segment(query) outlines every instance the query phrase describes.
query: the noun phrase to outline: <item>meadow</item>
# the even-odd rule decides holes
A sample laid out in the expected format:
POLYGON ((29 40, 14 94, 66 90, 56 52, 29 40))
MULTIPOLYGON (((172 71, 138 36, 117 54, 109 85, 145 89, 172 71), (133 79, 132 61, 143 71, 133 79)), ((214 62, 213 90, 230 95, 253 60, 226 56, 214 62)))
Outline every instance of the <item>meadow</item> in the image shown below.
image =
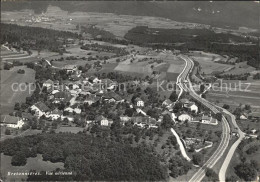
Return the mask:
POLYGON ((28 83, 34 83, 35 81, 35 71, 26 67, 27 66, 19 66, 15 67, 10 70, 0 70, 1 76, 1 114, 8 114, 13 111, 14 104, 17 102, 21 103, 25 101, 26 97, 30 95, 29 92, 29 88, 28 88, 24 91, 20 90, 15 92, 12 88, 12 84, 15 83, 19 84, 21 83, 23 84, 22 89, 26 86, 29 86, 25 84, 28 83), (24 74, 20 74, 16 72, 20 69, 26 70, 24 74))
POLYGON ((28 172, 31 170, 36 170, 36 172, 45 171, 49 171, 54 170, 57 168, 63 169, 64 168, 64 164, 61 162, 53 163, 49 161, 43 161, 42 159, 42 155, 38 154, 37 157, 33 158, 28 158, 25 166, 13 166, 11 165, 11 161, 12 157, 11 156, 7 156, 3 154, 1 154, 1 173, 3 177, 4 181, 22 181, 27 179, 27 177, 26 175, 14 176, 8 176, 7 173, 10 172, 28 172))

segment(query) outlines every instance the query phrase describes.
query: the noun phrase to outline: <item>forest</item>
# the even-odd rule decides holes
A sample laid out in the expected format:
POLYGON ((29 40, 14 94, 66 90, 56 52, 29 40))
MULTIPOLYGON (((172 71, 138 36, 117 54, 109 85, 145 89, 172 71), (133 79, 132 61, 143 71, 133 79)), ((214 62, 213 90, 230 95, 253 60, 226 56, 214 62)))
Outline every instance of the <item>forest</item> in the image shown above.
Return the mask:
POLYGON ((79 35, 71 32, 48 29, 38 27, 34 27, 22 26, 11 24, 7 24, 1 23, 1 45, 7 42, 11 45, 10 46, 18 49, 29 50, 38 50, 40 51, 44 49, 55 52, 59 52, 62 50, 61 47, 65 41, 69 38, 79 38, 79 35))
POLYGON ((128 31, 124 38, 136 44, 143 46, 149 46, 155 49, 177 49, 183 51, 193 50, 210 52, 215 53, 222 55, 227 55, 239 58, 239 62, 243 61, 247 61, 248 64, 254 67, 259 68, 259 49, 257 45, 257 42, 243 37, 225 33, 220 33, 216 34, 214 31, 207 29, 161 29, 149 28, 145 26, 138 26, 128 31))
MULTIPOLYGON (((111 141, 105 138, 100 137, 96 137, 83 133, 74 134, 70 133, 43 133, 37 135, 21 137, 6 140, 1 143, 1 152, 12 157, 12 164, 17 166, 26 164, 26 158, 31 157, 36 157, 36 154, 42 154, 44 161, 59 162, 63 162, 65 169, 62 171, 72 171, 73 175, 69 176, 66 176, 66 180, 78 180, 76 181, 87 180, 104 180, 108 181, 117 180, 125 180, 129 181, 136 180, 146 181, 144 180, 154 181, 165 180, 167 177, 166 168, 159 163, 159 161, 147 146, 141 145, 133 147, 128 144, 111 141)), ((63 176, 30 176, 28 180, 34 181, 46 179, 51 180, 65 180, 63 176)))

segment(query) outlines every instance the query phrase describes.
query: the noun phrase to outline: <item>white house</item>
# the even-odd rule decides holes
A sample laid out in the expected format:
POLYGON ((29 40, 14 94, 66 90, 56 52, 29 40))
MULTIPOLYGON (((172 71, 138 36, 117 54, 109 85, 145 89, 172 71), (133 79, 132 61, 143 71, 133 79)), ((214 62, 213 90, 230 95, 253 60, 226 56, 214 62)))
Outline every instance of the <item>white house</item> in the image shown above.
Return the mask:
POLYGON ((50 79, 46 80, 43 84, 43 87, 46 87, 48 91, 53 85, 55 83, 51 80, 50 79))
POLYGON ((96 121, 100 123, 101 126, 108 126, 112 124, 114 122, 111 120, 109 120, 103 116, 98 116, 96 119, 96 121))
POLYGON ((40 102, 37 103, 32 106, 31 105, 31 110, 35 112, 35 114, 38 118, 44 115, 48 115, 49 114, 49 110, 50 110, 44 103, 40 102))
POLYGON ((195 113, 199 112, 198 111, 198 106, 196 106, 194 102, 189 102, 191 103, 184 104, 184 106, 182 107, 184 107, 195 113))
POLYGON ((63 69, 66 70, 67 73, 72 73, 76 71, 77 70, 77 66, 75 65, 65 65, 63 69))
POLYGON ((162 106, 169 107, 171 107, 173 103, 170 99, 166 99, 162 104, 162 106))
POLYGON ((246 113, 242 113, 240 116, 241 121, 242 120, 244 120, 248 119, 248 115, 246 113))
POLYGON ((93 79, 93 83, 101 83, 101 80, 96 77, 93 79))
POLYGON ((144 107, 144 101, 139 98, 137 98, 135 99, 136 105, 136 106, 140 107, 144 107))
POLYGON ((191 121, 192 120, 191 116, 190 116, 187 114, 180 114, 182 115, 178 116, 178 120, 180 121, 184 121, 182 122, 187 121, 191 121))
POLYGON ((213 118, 211 117, 213 116, 209 116, 203 115, 201 121, 202 124, 206 124, 217 125, 218 123, 217 119, 213 118))
POLYGON ((20 128, 24 125, 24 121, 20 118, 14 116, 6 115, 2 115, 1 118, 1 126, 5 126, 7 127, 19 129, 20 128))
POLYGON ((50 114, 48 114, 48 117, 52 119, 53 120, 58 120, 56 119, 61 118, 62 114, 62 112, 57 109, 53 110, 55 111, 50 112, 50 114))

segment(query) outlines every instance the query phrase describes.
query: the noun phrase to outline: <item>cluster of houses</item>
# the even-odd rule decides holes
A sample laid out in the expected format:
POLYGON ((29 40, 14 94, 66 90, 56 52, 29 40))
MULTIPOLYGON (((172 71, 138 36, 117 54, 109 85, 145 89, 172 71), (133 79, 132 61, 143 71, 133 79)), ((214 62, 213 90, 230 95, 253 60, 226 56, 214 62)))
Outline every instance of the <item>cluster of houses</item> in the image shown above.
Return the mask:
MULTIPOLYGON (((120 118, 123 123, 131 121, 135 125, 142 128, 146 127, 151 128, 157 128, 162 121, 163 115, 168 114, 174 123, 187 121, 190 122, 200 122, 206 124, 217 124, 217 120, 208 115, 204 115, 199 118, 193 118, 191 114, 198 114, 199 110, 198 106, 193 102, 192 102, 187 99, 183 99, 179 100, 185 110, 180 113, 173 113, 173 107, 175 103, 168 99, 163 102, 161 108, 162 112, 158 120, 147 115, 145 111, 147 109, 145 106, 145 102, 143 98, 138 97, 130 101, 124 98, 114 90, 118 87, 118 83, 109 79, 101 79, 91 76, 92 77, 81 76, 81 71, 74 65, 68 65, 63 68, 71 77, 80 79, 75 79, 71 82, 66 82, 61 85, 57 80, 54 81, 49 79, 43 82, 43 87, 45 87, 48 95, 47 97, 48 101, 54 104, 54 109, 50 109, 44 102, 37 102, 30 107, 31 112, 35 117, 39 118, 43 116, 52 121, 60 119, 62 120, 67 119, 70 121, 74 121, 75 115, 80 115, 82 112, 80 105, 85 104, 92 105, 98 102, 101 103, 106 102, 115 104, 124 102, 128 104, 130 108, 133 108, 138 115, 133 117, 121 116, 120 118), (60 103, 64 103, 64 107, 61 111, 55 106, 60 103)), ((98 116, 92 121, 84 121, 88 124, 93 123, 97 123, 103 126, 110 126, 113 122, 113 121, 103 116, 98 116)), ((12 121, 14 125, 7 125, 16 128, 20 127, 25 123, 12 121)))

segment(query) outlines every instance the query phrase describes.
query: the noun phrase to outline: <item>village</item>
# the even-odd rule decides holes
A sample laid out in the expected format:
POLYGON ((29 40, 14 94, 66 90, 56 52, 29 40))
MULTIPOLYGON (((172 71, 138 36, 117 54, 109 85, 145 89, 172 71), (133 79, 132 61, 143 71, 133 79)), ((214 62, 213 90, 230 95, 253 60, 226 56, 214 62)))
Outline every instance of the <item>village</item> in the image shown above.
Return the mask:
MULTIPOLYGON (((14 130, 25 130, 29 128, 42 130, 42 132, 55 131, 58 127, 68 128, 66 131, 71 127, 89 130, 95 125, 102 127, 110 127, 115 121, 119 122, 122 126, 130 124, 141 129, 158 128, 164 122, 165 118, 169 118, 170 126, 176 125, 183 125, 189 123, 210 125, 214 126, 218 125, 218 121, 214 115, 187 96, 181 97, 179 100, 175 90, 168 99, 157 94, 155 89, 150 87, 135 80, 125 81, 115 79, 111 80, 108 73, 98 76, 82 73, 82 69, 75 65, 66 65, 60 70, 51 68, 48 61, 43 60, 34 64, 41 67, 39 72, 47 67, 52 75, 62 72, 67 76, 67 79, 61 81, 48 79, 43 76, 40 77, 40 84, 42 88, 37 89, 32 96, 26 99, 27 109, 22 109, 24 106, 17 103, 15 106, 15 112, 10 115, 1 116, 1 125, 14 130)), ((186 147, 198 142, 202 144, 203 138, 188 138, 183 141, 186 147)), ((11 134, 10 130, 7 129, 6 135, 11 134)), ((211 147, 213 143, 209 141, 211 147)))

